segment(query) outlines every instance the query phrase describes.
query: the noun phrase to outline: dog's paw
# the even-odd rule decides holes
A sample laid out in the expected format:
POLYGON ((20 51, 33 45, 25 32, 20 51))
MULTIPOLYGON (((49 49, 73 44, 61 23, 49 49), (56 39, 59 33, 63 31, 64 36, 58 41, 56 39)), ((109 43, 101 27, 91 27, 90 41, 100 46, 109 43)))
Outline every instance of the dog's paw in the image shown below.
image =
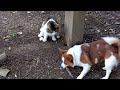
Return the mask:
POLYGON ((43 41, 43 37, 40 37, 39 40, 42 41, 43 41))
POLYGON ((106 68, 104 67, 101 69, 106 70, 106 68))
POLYGON ((55 37, 59 39, 61 37, 58 35, 55 37))
POLYGON ((107 79, 109 78, 103 77, 100 79, 107 79))
POLYGON ((45 42, 48 40, 46 39, 41 40, 44 42, 45 42))
POLYGON ((78 76, 77 79, 82 79, 82 77, 80 76, 78 76))
POLYGON ((54 41, 58 40, 56 38, 52 38, 53 42, 54 41))
POLYGON ((38 37, 41 37, 40 33, 39 35, 38 33, 38 37))

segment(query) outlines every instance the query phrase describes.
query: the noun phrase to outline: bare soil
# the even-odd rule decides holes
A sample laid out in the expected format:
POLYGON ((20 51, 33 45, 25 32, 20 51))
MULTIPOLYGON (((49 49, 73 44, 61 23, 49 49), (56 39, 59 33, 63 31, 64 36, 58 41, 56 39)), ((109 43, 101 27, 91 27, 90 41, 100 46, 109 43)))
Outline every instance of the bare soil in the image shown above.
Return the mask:
MULTIPOLYGON (((8 58, 1 66, 3 68, 8 68, 10 71, 7 76, 8 77, 0 77, 2 79, 73 79, 68 73, 66 70, 62 70, 60 69, 61 59, 59 55, 58 47, 66 49, 69 48, 64 45, 64 42, 62 38, 60 40, 59 38, 57 42, 53 42, 50 38, 47 43, 41 42, 40 42, 37 36, 39 32, 40 27, 44 19, 51 15, 56 19, 57 19, 60 25, 61 29, 61 35, 64 36, 64 11, 45 11, 45 13, 41 13, 41 11, 0 11, 0 48, 0 53, 6 52, 5 53, 7 54, 8 58)), ((118 11, 87 11, 86 13, 85 26, 85 32, 83 42, 90 42, 98 39, 103 36, 113 36, 120 37, 120 12, 118 11)), ((93 66, 89 73, 83 78, 86 79, 98 79, 102 78, 105 74, 105 71, 102 70, 103 65, 104 66, 103 62, 101 63, 93 66)), ((119 73, 120 75, 120 65, 119 65, 117 70, 112 72, 110 79, 118 79, 120 78, 119 73)), ((79 75, 82 69, 82 68, 78 67, 72 68, 70 66, 70 70, 76 79, 77 75, 79 75)))

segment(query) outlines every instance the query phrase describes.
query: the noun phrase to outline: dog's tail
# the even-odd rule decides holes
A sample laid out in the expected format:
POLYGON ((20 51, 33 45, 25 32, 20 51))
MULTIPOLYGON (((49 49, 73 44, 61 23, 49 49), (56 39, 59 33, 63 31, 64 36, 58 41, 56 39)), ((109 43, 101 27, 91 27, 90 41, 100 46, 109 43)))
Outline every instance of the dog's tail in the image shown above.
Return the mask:
POLYGON ((116 37, 103 37, 102 39, 110 45, 115 46, 113 47, 117 47, 118 51, 118 55, 120 58, 120 39, 116 37))

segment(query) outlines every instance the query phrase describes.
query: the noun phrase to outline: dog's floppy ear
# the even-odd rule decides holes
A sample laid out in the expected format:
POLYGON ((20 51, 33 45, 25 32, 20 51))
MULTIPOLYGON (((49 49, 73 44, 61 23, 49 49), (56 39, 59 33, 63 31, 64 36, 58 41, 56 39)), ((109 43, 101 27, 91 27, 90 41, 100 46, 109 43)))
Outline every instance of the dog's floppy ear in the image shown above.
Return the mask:
POLYGON ((61 54, 63 54, 68 51, 66 50, 65 50, 58 48, 61 54))

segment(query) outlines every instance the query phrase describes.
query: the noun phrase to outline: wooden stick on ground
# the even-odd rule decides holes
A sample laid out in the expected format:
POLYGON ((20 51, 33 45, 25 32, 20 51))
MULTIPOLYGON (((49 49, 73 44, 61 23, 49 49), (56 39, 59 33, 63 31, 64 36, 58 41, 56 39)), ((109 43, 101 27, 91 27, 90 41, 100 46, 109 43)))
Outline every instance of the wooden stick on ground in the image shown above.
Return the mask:
POLYGON ((73 78, 73 76, 68 67, 66 67, 66 69, 70 76, 73 78))

